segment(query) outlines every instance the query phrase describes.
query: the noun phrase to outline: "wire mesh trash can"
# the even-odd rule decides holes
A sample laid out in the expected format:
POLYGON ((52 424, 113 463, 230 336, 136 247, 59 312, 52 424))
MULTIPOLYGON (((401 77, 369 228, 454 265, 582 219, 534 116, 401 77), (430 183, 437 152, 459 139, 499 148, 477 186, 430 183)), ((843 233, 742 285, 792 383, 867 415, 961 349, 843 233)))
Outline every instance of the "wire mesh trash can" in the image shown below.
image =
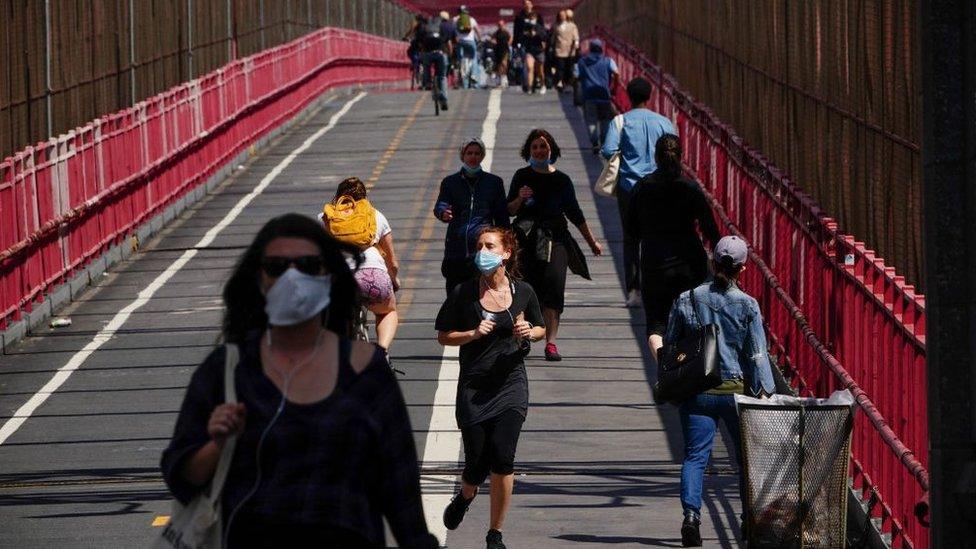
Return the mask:
POLYGON ((845 390, 834 392, 829 399, 801 398, 777 394, 770 399, 756 399, 739 395, 735 397, 740 420, 745 490, 746 534, 750 548, 804 549, 809 548, 844 548, 846 536, 847 486, 850 445, 856 403, 850 392, 845 390))

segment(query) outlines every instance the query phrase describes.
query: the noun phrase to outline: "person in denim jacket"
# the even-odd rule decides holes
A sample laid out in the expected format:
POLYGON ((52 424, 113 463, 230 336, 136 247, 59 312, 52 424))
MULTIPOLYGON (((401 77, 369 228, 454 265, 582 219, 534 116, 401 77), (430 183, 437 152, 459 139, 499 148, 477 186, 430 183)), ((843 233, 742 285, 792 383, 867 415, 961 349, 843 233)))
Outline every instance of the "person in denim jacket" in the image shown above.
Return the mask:
MULTIPOLYGON (((715 273, 714 279, 680 295, 671 310, 665 340, 666 345, 673 344, 690 334, 698 325, 689 294, 693 290, 698 306, 698 317, 703 325, 713 323, 719 326, 717 349, 723 383, 717 387, 688 399, 680 404, 679 413, 684 440, 685 457, 682 464, 680 495, 684 516, 681 531, 683 546, 702 546, 699 530, 702 499, 703 474, 709 459, 719 419, 724 422, 735 444, 736 458, 740 456, 739 422, 734 397, 737 393, 761 397, 775 393, 775 385, 768 356, 762 317, 757 301, 739 288, 738 281, 745 267, 748 251, 745 241, 736 236, 727 236, 720 239, 715 248, 713 257, 715 273)), ((740 477, 740 495, 742 491, 742 481, 740 477)))

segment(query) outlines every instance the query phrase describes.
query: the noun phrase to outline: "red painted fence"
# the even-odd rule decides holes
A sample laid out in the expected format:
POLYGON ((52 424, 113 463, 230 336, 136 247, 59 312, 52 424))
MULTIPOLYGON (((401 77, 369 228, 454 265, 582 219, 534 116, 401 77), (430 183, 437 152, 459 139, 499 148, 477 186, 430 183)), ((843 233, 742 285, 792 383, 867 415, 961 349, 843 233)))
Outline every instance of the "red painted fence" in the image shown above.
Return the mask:
POLYGON ((0 163, 0 330, 19 318, 57 284, 208 178, 239 153, 297 113, 327 89, 363 83, 389 82, 410 79, 404 43, 343 29, 324 28, 296 40, 231 63, 218 70, 73 131, 20 152, 0 163))
MULTIPOLYGON (((893 547, 928 547, 927 526, 916 515, 916 505, 927 500, 928 487, 924 299, 878 257, 851 236, 844 235, 790 179, 742 141, 732 130, 633 47, 598 28, 596 34, 607 41, 607 51, 619 65, 623 82, 641 74, 655 85, 650 107, 674 120, 679 131, 688 169, 699 180, 727 231, 741 234, 751 245, 755 268, 745 271, 745 289, 759 300, 767 323, 773 352, 792 385, 803 395, 825 396, 837 388, 850 388, 863 413, 857 415, 852 451, 853 484, 871 504, 871 516, 881 519, 882 532, 891 534, 893 547)), ((622 88, 614 99, 623 108, 630 108, 622 88)))

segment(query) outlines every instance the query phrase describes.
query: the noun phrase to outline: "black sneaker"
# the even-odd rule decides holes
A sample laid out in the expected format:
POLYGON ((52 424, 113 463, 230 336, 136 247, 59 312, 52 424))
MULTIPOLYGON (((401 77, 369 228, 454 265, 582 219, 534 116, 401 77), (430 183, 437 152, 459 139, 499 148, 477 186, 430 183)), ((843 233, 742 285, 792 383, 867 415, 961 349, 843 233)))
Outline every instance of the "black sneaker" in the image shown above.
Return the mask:
POLYGON ((474 498, 468 499, 464 498, 462 493, 460 492, 454 496, 444 511, 443 520, 445 527, 450 530, 456 529, 462 521, 467 510, 471 502, 474 498))
POLYGON ((502 540, 502 533, 497 530, 491 529, 487 531, 486 540, 486 549, 506 549, 506 547, 502 540))
POLYGON ((690 513, 685 516, 681 529, 682 547, 698 547, 702 546, 702 541, 699 528, 700 528, 700 519, 695 515, 690 513))
POLYGON ((443 111, 447 111, 448 109, 448 104, 447 100, 441 100, 440 105, 441 110, 443 111))
POLYGON ((553 343, 547 343, 545 347, 545 359, 548 361, 561 361, 562 359, 561 355, 559 354, 557 346, 553 343))

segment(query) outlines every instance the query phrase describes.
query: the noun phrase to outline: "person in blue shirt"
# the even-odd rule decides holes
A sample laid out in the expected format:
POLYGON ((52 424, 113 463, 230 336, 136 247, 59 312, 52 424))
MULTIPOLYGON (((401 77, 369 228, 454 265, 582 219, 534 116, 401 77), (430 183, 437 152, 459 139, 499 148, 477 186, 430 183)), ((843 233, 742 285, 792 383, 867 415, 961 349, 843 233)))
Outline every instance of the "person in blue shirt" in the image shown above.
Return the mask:
MULTIPOLYGON (((610 124, 601 151, 604 158, 610 159, 616 152, 620 152, 619 177, 615 192, 623 227, 628 225, 628 213, 634 187, 638 181, 656 170, 655 149, 658 139, 666 134, 678 135, 677 129, 669 119, 647 108, 652 89, 650 82, 643 78, 637 77, 629 81, 626 92, 633 108, 622 116, 622 125, 610 124)), ((640 286, 640 270, 637 238, 624 234, 624 261, 625 287, 628 307, 637 307, 641 305, 640 286)))
MULTIPOLYGON (((699 530, 702 501, 703 474, 708 463, 719 421, 725 423, 735 447, 736 458, 741 462, 740 428, 734 395, 743 394, 761 398, 775 393, 776 388, 768 355, 762 315, 757 300, 740 289, 739 281, 748 257, 748 246, 740 237, 732 235, 719 239, 713 254, 714 279, 681 294, 672 307, 664 341, 666 345, 672 345, 693 333, 698 325, 718 324, 717 356, 723 382, 717 387, 688 398, 679 404, 679 413, 684 441, 684 458, 681 471, 680 499, 684 515, 681 531, 682 545, 686 547, 703 545, 699 530), (692 302, 690 292, 694 292, 697 308, 692 302)), ((740 496, 744 491, 744 481, 740 478, 740 496)))
POLYGON ((588 53, 578 61, 579 83, 585 119, 588 127, 591 146, 594 155, 598 154, 608 131, 609 122, 613 117, 613 106, 611 100, 611 86, 619 77, 619 70, 614 60, 604 55, 603 41, 594 39, 589 42, 588 53))

